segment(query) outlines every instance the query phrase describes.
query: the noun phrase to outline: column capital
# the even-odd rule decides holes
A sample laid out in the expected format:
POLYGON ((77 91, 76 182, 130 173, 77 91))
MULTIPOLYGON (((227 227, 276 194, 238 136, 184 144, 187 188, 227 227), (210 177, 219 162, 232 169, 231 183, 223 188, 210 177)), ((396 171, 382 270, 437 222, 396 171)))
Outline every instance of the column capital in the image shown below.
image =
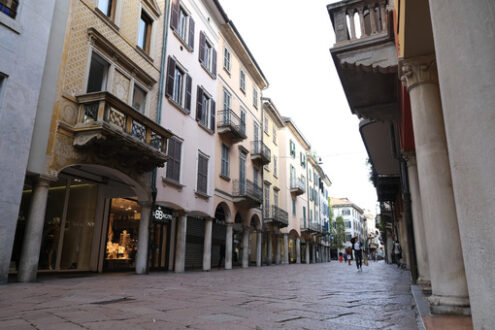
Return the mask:
POLYGON ((415 151, 407 151, 402 153, 402 156, 407 163, 407 166, 416 166, 417 164, 416 159, 416 155, 415 151))
POLYGON ((427 56, 420 56, 407 59, 401 59, 399 62, 399 73, 401 81, 408 91, 419 85, 426 84, 434 84, 438 85, 438 76, 436 64, 436 58, 432 55, 427 56))

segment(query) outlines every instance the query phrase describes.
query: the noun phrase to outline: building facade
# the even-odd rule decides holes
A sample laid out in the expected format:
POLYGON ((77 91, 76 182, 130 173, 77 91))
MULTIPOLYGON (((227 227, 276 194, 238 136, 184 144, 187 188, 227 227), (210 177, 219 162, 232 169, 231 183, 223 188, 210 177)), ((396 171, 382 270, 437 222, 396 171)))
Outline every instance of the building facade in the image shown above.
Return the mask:
POLYGON ((344 221, 346 238, 345 239, 345 246, 351 246, 350 239, 357 236, 361 240, 365 240, 364 229, 364 213, 362 209, 354 203, 347 198, 331 198, 331 204, 333 209, 333 213, 334 219, 331 221, 335 224, 336 217, 342 217, 344 221))

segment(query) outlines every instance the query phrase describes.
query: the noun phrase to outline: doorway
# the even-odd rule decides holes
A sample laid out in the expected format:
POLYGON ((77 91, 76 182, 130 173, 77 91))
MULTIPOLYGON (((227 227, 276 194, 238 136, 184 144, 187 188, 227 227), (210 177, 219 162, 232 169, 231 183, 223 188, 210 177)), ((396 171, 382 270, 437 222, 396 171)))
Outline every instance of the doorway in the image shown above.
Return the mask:
POLYGON ((169 256, 168 243, 170 240, 170 222, 154 222, 151 227, 150 238, 150 247, 149 260, 150 270, 160 271, 164 271, 168 270, 169 260, 169 256))

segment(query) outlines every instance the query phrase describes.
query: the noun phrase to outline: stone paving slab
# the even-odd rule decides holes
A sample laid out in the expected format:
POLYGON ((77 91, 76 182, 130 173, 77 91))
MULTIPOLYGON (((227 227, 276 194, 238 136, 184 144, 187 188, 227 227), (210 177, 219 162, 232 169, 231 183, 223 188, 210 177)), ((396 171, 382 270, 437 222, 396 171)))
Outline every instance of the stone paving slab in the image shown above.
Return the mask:
POLYGON ((0 287, 0 329, 228 329, 416 329, 416 315, 410 290, 410 278, 409 273, 380 262, 372 263, 361 272, 345 264, 333 262, 321 264, 301 265, 285 265, 257 268, 226 270, 214 270, 210 272, 190 272, 182 274, 166 273, 154 273, 144 276, 129 274, 105 274, 72 278, 42 278, 36 283, 13 283, 0 287))

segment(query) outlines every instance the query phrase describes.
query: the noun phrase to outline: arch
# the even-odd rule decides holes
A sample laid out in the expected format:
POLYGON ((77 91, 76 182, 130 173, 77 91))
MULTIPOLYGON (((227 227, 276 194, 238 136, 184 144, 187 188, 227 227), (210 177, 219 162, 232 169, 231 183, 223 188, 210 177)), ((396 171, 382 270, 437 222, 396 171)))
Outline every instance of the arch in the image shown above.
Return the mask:
POLYGON ((231 212, 231 211, 228 205, 224 202, 220 202, 216 207, 214 217, 219 220, 224 222, 225 223, 232 223, 231 212))
POLYGON ((289 233, 288 233, 290 237, 299 238, 300 238, 300 236, 297 230, 293 229, 292 230, 291 229, 289 233))
POLYGON ((254 230, 260 231, 262 228, 262 224, 259 216, 257 215, 259 214, 252 214, 250 219, 249 226, 251 228, 254 230))
POLYGON ((99 180, 103 182, 107 180, 112 180, 118 183, 124 184, 130 187, 135 193, 139 202, 151 202, 151 193, 140 183, 126 174, 118 170, 103 165, 89 164, 73 164, 64 167, 57 172, 57 176, 62 173, 85 177, 97 181, 99 180))

